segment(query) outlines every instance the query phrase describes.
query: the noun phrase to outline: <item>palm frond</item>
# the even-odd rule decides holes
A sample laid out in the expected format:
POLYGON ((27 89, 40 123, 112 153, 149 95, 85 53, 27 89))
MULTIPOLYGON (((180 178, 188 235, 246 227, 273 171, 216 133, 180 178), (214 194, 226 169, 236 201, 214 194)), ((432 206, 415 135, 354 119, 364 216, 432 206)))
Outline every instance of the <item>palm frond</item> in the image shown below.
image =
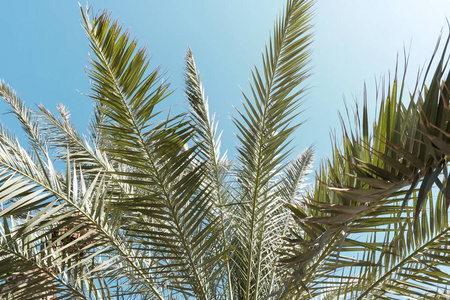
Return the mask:
POLYGON ((277 258, 271 248, 274 244, 273 231, 277 230, 279 218, 276 213, 280 204, 277 198, 277 190, 274 181, 275 177, 282 169, 284 160, 290 152, 286 150, 291 133, 300 125, 295 122, 300 104, 300 97, 304 90, 298 86, 306 79, 308 72, 307 65, 309 58, 308 48, 311 38, 309 20, 310 22, 312 1, 288 1, 286 8, 275 25, 273 37, 269 41, 262 56, 263 64, 262 73, 255 67, 252 73, 253 77, 252 91, 253 101, 244 94, 244 107, 242 112, 238 110, 239 118, 233 119, 238 129, 238 138, 241 145, 238 150, 236 177, 237 183, 237 198, 240 203, 236 212, 237 247, 233 258, 236 275, 235 293, 241 299, 254 299, 271 294, 271 281, 266 275, 272 272, 277 258))
MULTIPOLYGON (((77 282, 72 282, 66 278, 56 276, 54 271, 55 265, 37 262, 35 257, 45 252, 39 249, 40 238, 34 234, 28 235, 21 232, 20 236, 15 228, 22 225, 15 219, 4 218, 0 228, 0 254, 2 258, 2 263, 0 269, 0 281, 5 282, 0 289, 0 296, 4 299, 41 299, 45 297, 50 297, 50 299, 68 299, 72 298, 87 299, 85 292, 81 286, 77 286, 77 282)), ((90 284, 89 280, 84 283, 90 284)))
POLYGON ((315 155, 313 147, 308 147, 299 155, 295 158, 286 166, 281 179, 280 178, 280 183, 279 192, 282 199, 285 203, 294 203, 296 199, 299 195, 299 192, 304 189, 303 183, 307 176, 311 171, 312 165, 315 155))
MULTIPOLYGON (((220 223, 224 229, 221 233, 221 241, 219 247, 223 249, 227 249, 231 248, 231 231, 230 226, 232 222, 230 211, 226 206, 232 200, 230 192, 231 190, 231 184, 229 181, 229 172, 230 166, 225 153, 221 158, 220 153, 220 136, 222 135, 217 133, 218 122, 215 118, 215 115, 210 116, 208 102, 206 98, 204 88, 195 63, 192 51, 189 47, 186 54, 185 79, 186 94, 190 107, 190 114, 196 133, 194 137, 194 141, 199 150, 199 158, 205 165, 208 175, 205 181, 211 185, 214 208, 215 213, 219 216, 220 223)), ((231 274, 228 257, 226 255, 224 263, 226 267, 226 276, 221 276, 222 286, 227 287, 224 291, 224 299, 229 298, 233 298, 231 274)))
MULTIPOLYGON (((385 233, 405 230, 410 235, 394 252, 395 260, 401 260, 404 255, 408 256, 415 246, 421 249, 422 244, 416 242, 426 236, 415 230, 428 230, 430 222, 426 217, 429 212, 422 212, 433 185, 438 187, 441 196, 428 202, 439 208, 437 215, 440 223, 433 226, 443 229, 430 235, 430 243, 442 233, 444 241, 448 224, 442 213, 447 211, 445 194, 447 185, 449 137, 448 107, 449 103, 447 84, 449 77, 445 78, 447 41, 429 89, 425 87, 412 95, 408 106, 404 106, 402 100, 403 82, 399 94, 396 78, 387 99, 382 102, 378 120, 369 131, 366 104, 363 109, 363 117, 356 116, 356 130, 348 130, 344 122, 341 150, 336 143, 332 159, 320 170, 314 192, 307 197, 307 211, 298 206, 290 206, 296 218, 297 222, 303 233, 292 244, 302 245, 300 249, 294 247, 284 261, 287 267, 293 268, 292 276, 307 296, 327 292, 322 283, 341 267, 342 275, 333 277, 340 280, 330 288, 348 285, 337 290, 342 294, 353 293, 351 286, 358 276, 364 274, 364 268, 387 269, 396 266, 388 261, 377 261, 380 257, 387 258, 389 250, 383 249, 388 245, 392 246, 393 236, 385 233), (360 252, 365 257, 349 261, 340 253, 349 251, 360 252), (365 243, 349 237, 362 233, 369 234, 365 243), (415 203, 408 204, 411 197, 415 203), (413 210, 413 219, 408 217, 413 210)), ((406 279, 399 280, 386 276, 398 285, 397 294, 402 289, 406 279)), ((436 287, 424 281, 423 292, 436 287)), ((377 279, 377 274, 369 271, 370 281, 377 279)), ((442 249, 436 254, 445 256, 446 250, 442 249)), ((395 284, 389 287, 390 292, 395 290, 395 284)))
MULTIPOLYGON (((74 164, 67 162, 66 172, 65 176, 57 172, 51 161, 36 163, 19 144, 2 129, 1 134, 2 143, 0 149, 0 169, 2 173, 0 189, 0 202, 2 206, 1 217, 18 216, 22 218, 31 217, 28 221, 21 225, 14 234, 21 239, 28 237, 29 243, 36 243, 33 247, 41 256, 28 257, 34 260, 34 265, 29 263, 32 273, 36 265, 45 265, 50 256, 54 266, 61 267, 53 275, 57 277, 66 277, 68 272, 73 269, 70 264, 81 267, 88 265, 96 265, 97 267, 89 271, 90 276, 102 274, 109 278, 119 278, 126 281, 128 277, 133 277, 137 273, 141 272, 140 279, 147 288, 159 294, 157 290, 141 270, 142 266, 134 257, 133 252, 123 247, 117 232, 118 215, 107 208, 104 204, 111 191, 106 184, 97 184, 100 180, 98 176, 87 184, 79 181, 83 177, 81 171, 77 172, 74 164), (62 228, 64 236, 72 239, 69 244, 63 243, 62 247, 48 242, 59 238, 62 228), (104 259, 104 252, 114 252, 109 261, 104 259), (133 271, 123 272, 126 268, 133 271), (61 253, 56 256, 50 253, 61 253), (32 234, 38 237, 31 238, 32 234)), ((111 286, 106 284, 103 288, 97 286, 90 288, 102 293, 111 286)), ((80 272, 75 275, 84 278, 80 272)))
POLYGON ((121 177, 118 181, 135 187, 130 195, 111 202, 113 208, 124 213, 122 228, 127 232, 127 242, 137 255, 145 256, 153 261, 151 266, 146 270, 157 282, 162 283, 176 291, 204 299, 208 298, 216 283, 225 252, 213 247, 221 231, 221 226, 216 217, 212 217, 212 205, 211 188, 209 184, 204 184, 206 176, 205 163, 197 164, 197 146, 186 150, 185 146, 194 134, 188 122, 176 117, 167 120, 155 121, 160 112, 154 112, 154 107, 168 95, 168 85, 162 82, 157 69, 146 75, 146 69, 148 65, 144 48, 135 52, 136 42, 129 42, 128 33, 121 33, 121 27, 112 22, 106 13, 96 17, 90 22, 88 11, 83 16, 85 28, 96 58, 92 60, 93 69, 89 73, 94 84, 92 98, 98 102, 104 116, 103 122, 100 126, 103 138, 107 141, 105 150, 111 159, 124 166, 126 170, 116 170, 111 173, 121 177))
POLYGON ((26 106, 24 102, 18 94, 2 80, 0 82, 0 95, 6 102, 11 108, 11 111, 21 123, 24 130, 29 140, 32 147, 37 151, 38 155, 44 155, 48 151, 47 147, 47 143, 46 139, 39 130, 39 124, 38 119, 35 112, 30 109, 26 106))

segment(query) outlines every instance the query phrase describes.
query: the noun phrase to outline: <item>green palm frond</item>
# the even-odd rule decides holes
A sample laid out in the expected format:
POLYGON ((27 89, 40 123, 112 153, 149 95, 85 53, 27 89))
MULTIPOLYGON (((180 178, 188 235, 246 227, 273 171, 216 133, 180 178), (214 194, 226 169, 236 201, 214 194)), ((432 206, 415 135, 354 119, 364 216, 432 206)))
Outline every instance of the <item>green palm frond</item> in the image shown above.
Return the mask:
MULTIPOLYGON (((189 47, 186 54, 185 80, 186 94, 191 109, 190 116, 196 130, 194 138, 195 144, 199 149, 199 158, 205 165, 208 175, 205 182, 211 185, 212 189, 212 198, 214 211, 219 217, 220 223, 223 228, 220 237, 219 247, 223 249, 229 249, 232 247, 231 242, 231 228, 232 220, 230 212, 230 207, 226 207, 232 200, 232 187, 229 181, 230 175, 230 164, 226 155, 220 156, 220 136, 222 135, 217 133, 218 123, 214 115, 210 116, 208 102, 206 98, 204 88, 197 69, 191 49, 189 47)), ((222 287, 226 287, 224 292, 223 299, 233 298, 232 287, 231 272, 228 257, 226 255, 224 263, 226 271, 221 277, 221 283, 222 287)))
POLYGON ((190 116, 196 130, 194 138, 195 144, 199 149, 200 154, 199 159, 205 162, 211 177, 210 179, 214 187, 218 206, 226 204, 231 196, 228 194, 230 189, 227 177, 230 167, 230 163, 225 154, 221 156, 220 150, 221 140, 221 133, 217 133, 218 125, 218 121, 215 117, 215 114, 210 115, 208 101, 205 95, 204 88, 197 70, 191 49, 189 48, 186 54, 185 81, 187 99, 191 108, 190 112, 190 116))
POLYGON ((127 233, 127 241, 138 256, 145 256, 152 260, 152 266, 145 270, 158 282, 181 293, 207 299, 217 282, 224 256, 226 251, 213 247, 222 230, 217 217, 212 215, 212 187, 206 183, 206 172, 205 163, 198 163, 198 153, 197 146, 186 150, 185 146, 195 133, 189 123, 177 117, 161 122, 154 119, 160 112, 154 112, 154 107, 168 95, 168 85, 162 82, 158 69, 145 76, 148 61, 142 48, 135 53, 136 42, 129 42, 128 33, 121 34, 121 28, 110 21, 109 16, 104 14, 94 18, 91 25, 88 12, 84 16, 85 28, 96 57, 92 62, 91 78, 94 83, 92 98, 97 101, 105 117, 100 127, 103 138, 107 141, 105 150, 111 159, 124 166, 126 170, 116 170, 111 173, 121 177, 118 181, 129 184, 134 187, 130 195, 110 202, 115 209, 124 213, 122 227, 127 233))
POLYGON ((38 119, 35 112, 28 108, 20 97, 12 88, 5 84, 5 83, 2 79, 0 82, 0 95, 8 104, 11 108, 11 111, 21 123, 23 128, 26 133, 30 143, 33 148, 37 151, 38 155, 44 155, 48 152, 46 138, 40 133, 39 128, 39 124, 38 119))
POLYGON ((283 176, 280 181, 279 192, 282 199, 285 203, 292 204, 296 200, 299 195, 299 192, 304 189, 303 182, 308 174, 310 174, 313 162, 315 155, 313 147, 308 147, 305 151, 295 158, 286 166, 284 171, 283 176))
MULTIPOLYGON (((374 298, 389 298, 397 295, 415 297, 423 299, 444 299, 449 297, 447 289, 450 283, 448 272, 448 268, 450 261, 448 253, 448 241, 450 237, 450 230, 447 213, 444 207, 434 207, 433 202, 437 204, 442 203, 442 192, 434 200, 430 193, 420 219, 415 223, 413 217, 414 206, 410 206, 408 216, 401 227, 390 223, 390 227, 396 229, 388 232, 392 233, 386 236, 384 244, 388 246, 377 253, 369 253, 378 258, 378 263, 371 266, 367 265, 361 270, 363 275, 358 278, 359 285, 353 294, 358 295, 358 299, 362 299, 367 296, 374 298)), ((399 206, 397 202, 397 210, 399 206)))
MULTIPOLYGON (((53 255, 52 263, 63 268, 53 273, 53 277, 66 277, 68 272, 65 268, 68 263, 86 267, 88 265, 97 265, 97 267, 89 271, 89 276, 102 273, 105 277, 126 280, 141 272, 140 280, 144 279, 145 290, 152 289, 158 294, 157 290, 141 270, 142 264, 137 262, 130 251, 122 247, 120 239, 117 235, 118 214, 108 210, 104 204, 106 198, 111 196, 111 190, 105 183, 101 184, 98 176, 89 182, 85 182, 81 171, 76 171, 75 164, 70 163, 70 155, 68 158, 65 176, 58 172, 50 159, 43 161, 38 157, 34 158, 27 153, 14 138, 2 129, 1 133, 0 168, 3 173, 0 190, 2 209, 0 216, 5 218, 9 216, 18 216, 22 218, 29 216, 34 216, 13 233, 19 237, 37 235, 37 237, 29 238, 34 244, 35 252, 40 253, 44 251, 55 252, 49 242, 61 233, 61 228, 71 228, 63 234, 73 239, 69 244, 80 246, 74 248, 67 245, 61 250, 61 255, 53 255), (116 253, 108 261, 104 259, 104 251, 116 253), (82 220, 82 225, 73 227, 77 219, 82 220), (125 269, 134 269, 134 272, 124 272, 125 269), (87 240, 90 247, 84 249, 87 240), (65 251, 72 251, 69 255, 65 251), (28 233, 24 233, 25 228, 28 233)), ((27 265, 32 269, 20 272, 33 272, 36 266, 45 264, 49 254, 42 256, 33 257, 34 262, 27 265)), ((110 284, 96 290, 101 294, 105 293, 104 289, 109 288, 110 284)), ((23 249, 15 247, 18 255, 22 255, 23 249)), ((83 276, 78 270, 76 275, 82 280, 83 276)), ((6 275, 16 271, 11 269, 6 275)), ((72 281, 65 284, 71 285, 72 281)), ((5 247, 11 247, 8 243, 5 247)))
POLYGON ((273 233, 278 230, 280 217, 277 213, 280 205, 275 181, 275 177, 281 170, 289 151, 286 151, 291 133, 299 126, 294 119, 299 114, 297 110, 301 104, 300 100, 303 90, 299 86, 308 75, 307 63, 309 59, 309 44, 311 40, 310 24, 312 1, 288 1, 285 11, 276 23, 273 36, 266 47, 262 57, 263 61, 263 72, 255 67, 252 73, 253 77, 252 91, 253 101, 244 94, 244 107, 242 112, 238 110, 239 116, 234 121, 238 129, 238 138, 241 145, 238 149, 236 173, 238 200, 240 204, 235 212, 236 224, 236 241, 237 245, 233 261, 236 274, 235 293, 241 299, 256 299, 264 295, 269 295, 277 286, 271 285, 270 275, 278 258, 271 248, 274 244, 273 233))
MULTIPOLYGON (((73 280, 74 271, 65 270, 66 278, 57 276, 52 256, 47 249, 42 251, 39 246, 43 241, 38 232, 31 233, 25 232, 18 232, 16 228, 27 224, 26 220, 22 225, 18 220, 12 218, 4 218, 0 228, 0 254, 2 258, 2 263, 0 269, 0 277, 5 283, 0 290, 0 296, 4 299, 41 299, 44 297, 50 297, 50 299, 56 299, 56 295, 61 299, 68 299, 73 298, 84 299, 88 299, 86 291, 73 280), (43 263, 37 262, 36 259, 40 255, 47 256, 43 263)), ((84 283, 88 290, 91 283, 87 279, 84 283)), ((48 206, 43 212, 48 213, 48 206)))
MULTIPOLYGON (((2 210, 0 215, 3 219, 2 257, 5 261, 1 276, 6 276, 6 286, 10 285, 12 289, 4 289, 5 294, 12 293, 13 297, 25 297, 25 293, 33 291, 46 294, 58 293, 63 299, 67 299, 90 294, 74 282, 73 277, 79 276, 81 280, 85 276, 76 268, 81 267, 94 257, 90 255, 83 259, 84 253, 90 253, 91 247, 96 248, 105 243, 98 236, 98 232, 87 226, 88 220, 82 219, 87 222, 76 225, 78 218, 73 218, 74 212, 70 205, 77 206, 69 201, 61 204, 61 200, 66 200, 64 190, 57 191, 51 187, 58 187, 58 185, 47 186, 29 171, 19 168, 25 165, 29 168, 37 171, 37 167, 29 161, 23 161, 15 165, 16 170, 12 172, 14 166, 6 165, 2 159, 1 198, 2 210), (61 228, 71 228, 63 231, 64 239, 79 235, 70 244, 63 247, 59 246, 57 235, 61 235, 61 228), (35 281, 25 280, 29 276, 23 274, 35 274, 46 281, 54 280, 55 284, 41 285, 42 281, 35 281), (30 289, 26 291, 20 290, 18 295, 16 289, 22 285, 14 284, 24 281, 30 289), (7 259, 13 259, 9 264, 7 259)), ((59 178, 55 178, 54 174, 47 173, 48 183, 59 178)), ((93 256, 100 256, 102 251, 98 251, 93 256)), ((2 158, 8 156, 2 151, 2 158)), ((15 149, 23 150, 16 144, 15 149)), ((13 159, 18 163, 19 160, 17 156, 13 159)), ((89 278, 84 278, 88 284, 89 278)))
POLYGON ((344 123, 342 147, 335 146, 333 156, 319 172, 314 192, 307 197, 306 211, 298 205, 290 207, 302 232, 291 245, 298 245, 291 250, 284 261, 285 265, 293 270, 292 277, 296 283, 300 283, 305 298, 329 292, 333 299, 339 295, 349 295, 357 300, 366 297, 377 299, 386 299, 395 295, 430 298, 442 296, 433 280, 437 280, 437 275, 429 276, 430 280, 423 280, 428 267, 440 274, 439 267, 446 266, 447 251, 445 245, 447 238, 447 197, 449 153, 449 101, 447 85, 450 77, 444 78, 447 41, 429 88, 424 85, 423 89, 412 95, 408 107, 401 101, 403 88, 397 91, 397 79, 381 106, 378 120, 369 131, 366 104, 363 109, 362 119, 357 115, 356 129, 349 131, 344 123), (440 196, 430 199, 433 184, 438 190, 440 196), (428 260, 427 249, 432 249, 435 261, 428 260), (424 265, 413 259, 424 254, 424 265), (380 292, 384 287, 391 296, 384 296, 380 292), (327 287, 323 282, 332 282, 331 277, 336 281, 327 287), (428 211, 423 210, 428 204, 428 211))
POLYGON ((348 224, 344 232, 331 242, 330 250, 325 250, 320 259, 320 265, 314 268, 315 272, 309 274, 308 281, 309 294, 304 292, 302 299, 307 299, 313 295, 326 295, 326 299, 338 299, 345 296, 352 299, 392 299, 399 296, 426 299, 445 299, 448 281, 448 237, 449 229, 447 213, 443 207, 433 206, 442 201, 442 193, 436 198, 429 194, 424 210, 419 221, 419 225, 414 225, 414 207, 411 203, 403 209, 407 212, 401 219, 396 218, 401 208, 402 197, 397 197, 381 202, 383 209, 374 210, 356 221, 348 224))

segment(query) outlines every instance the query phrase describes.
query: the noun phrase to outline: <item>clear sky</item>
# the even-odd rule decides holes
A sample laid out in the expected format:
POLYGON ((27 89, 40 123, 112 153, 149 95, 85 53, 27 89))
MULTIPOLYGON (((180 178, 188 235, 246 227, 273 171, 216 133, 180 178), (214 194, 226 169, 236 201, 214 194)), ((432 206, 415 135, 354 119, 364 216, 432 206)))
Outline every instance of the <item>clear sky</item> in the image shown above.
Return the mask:
MULTIPOLYGON (((450 0, 386 0, 372 1, 350 0, 318 0, 315 7, 312 65, 313 74, 308 82, 311 87, 304 106, 307 110, 298 121, 309 120, 297 133, 294 142, 297 153, 314 142, 319 159, 331 153, 329 131, 339 125, 338 110, 343 110, 343 96, 351 105, 356 98, 362 100, 364 81, 368 86, 369 101, 375 102, 374 79, 394 71, 397 54, 402 58, 403 49, 411 47, 409 69, 412 79, 420 66, 424 66, 432 53, 441 30, 445 38, 448 34, 447 19, 450 15, 450 0)), ((151 67, 163 66, 175 92, 166 105, 180 104, 180 109, 187 107, 182 91, 184 56, 188 44, 192 49, 209 97, 211 112, 216 112, 220 119, 219 128, 223 130, 222 151, 227 150, 233 156, 237 140, 233 134, 235 130, 229 115, 236 115, 234 107, 241 107, 241 88, 247 92, 251 65, 260 63, 261 52, 270 34, 274 21, 284 4, 285 0, 244 0, 210 1, 204 0, 180 1, 105 1, 95 0, 89 2, 94 11, 109 9, 142 45, 146 45, 152 58, 151 67)), ((41 103, 53 111, 59 101, 71 109, 73 121, 83 133, 92 111, 92 101, 82 94, 89 92, 89 82, 84 70, 88 65, 88 43, 80 24, 81 20, 77 1, 2 1, 1 13, 0 77, 13 87, 29 105, 41 103)), ((11 117, 0 114, 0 121, 18 133, 18 123, 13 122, 11 117)), ((6 112, 6 105, 0 102, 0 113, 6 112)), ((413 79, 408 86, 413 89, 413 79)))

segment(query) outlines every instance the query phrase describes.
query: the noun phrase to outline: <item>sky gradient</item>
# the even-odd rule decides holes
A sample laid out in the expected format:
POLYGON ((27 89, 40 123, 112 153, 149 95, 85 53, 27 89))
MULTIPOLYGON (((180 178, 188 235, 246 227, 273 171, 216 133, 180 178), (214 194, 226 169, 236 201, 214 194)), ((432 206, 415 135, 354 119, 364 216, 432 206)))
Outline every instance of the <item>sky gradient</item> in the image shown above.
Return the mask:
MULTIPOLYGON (((449 32, 446 18, 450 16, 450 4, 449 0, 423 1, 389 0, 371 1, 350 0, 328 1, 316 1, 314 21, 314 38, 311 61, 312 75, 307 82, 310 88, 303 107, 306 111, 299 117, 298 122, 308 120, 298 131, 293 142, 297 153, 314 142, 318 160, 331 153, 329 131, 339 126, 338 110, 344 111, 343 97, 353 107, 354 99, 362 100, 362 91, 366 81, 371 109, 375 107, 375 79, 393 77, 397 56, 403 63, 403 50, 410 51, 408 86, 412 90, 418 68, 426 65, 432 54, 441 31, 445 39, 449 32)), ((238 142, 234 135, 235 128, 230 119, 230 115, 237 115, 234 107, 241 108, 241 90, 249 92, 250 67, 260 64, 262 50, 271 32, 276 17, 284 6, 285 0, 230 0, 225 2, 200 0, 188 1, 96 1, 89 2, 95 12, 107 9, 138 39, 141 46, 146 45, 152 60, 149 68, 163 67, 175 92, 166 103, 167 106, 180 104, 177 109, 183 110, 187 107, 183 92, 184 53, 189 45, 192 49, 209 98, 210 108, 219 118, 219 129, 223 130, 222 151, 228 150, 232 159, 238 142)), ((0 76, 19 93, 28 105, 42 104, 53 111, 60 101, 71 110, 74 124, 84 133, 92 111, 92 100, 82 94, 89 94, 89 81, 84 71, 89 64, 89 46, 81 25, 78 3, 73 1, 9 1, 3 3, 0 24, 2 31, 2 46, 0 50, 0 76)), ((19 132, 18 123, 4 113, 8 107, 2 102, 0 106, 0 121, 13 131, 19 132)))

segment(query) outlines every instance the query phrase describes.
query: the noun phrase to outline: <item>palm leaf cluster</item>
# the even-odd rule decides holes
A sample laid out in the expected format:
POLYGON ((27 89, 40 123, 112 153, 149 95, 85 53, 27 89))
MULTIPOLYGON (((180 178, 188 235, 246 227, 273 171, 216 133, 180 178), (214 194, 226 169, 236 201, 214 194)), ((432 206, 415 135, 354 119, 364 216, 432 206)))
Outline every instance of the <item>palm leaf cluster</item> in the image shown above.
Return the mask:
POLYGON ((440 58, 428 67, 422 84, 418 84, 416 90, 407 96, 403 93, 405 77, 398 84, 396 72, 394 83, 384 92, 378 117, 373 126, 369 126, 366 94, 363 110, 355 115, 355 124, 352 128, 347 122, 342 122, 342 141, 335 138, 332 158, 325 161, 318 173, 314 190, 305 197, 305 205, 289 205, 297 223, 296 230, 287 243, 292 249, 286 251, 283 263, 286 268, 291 270, 291 281, 298 288, 298 299, 308 299, 320 296, 329 299, 448 299, 450 294, 450 250, 449 246, 450 228, 448 217, 450 198, 449 168, 450 154, 450 78, 447 66, 448 61, 447 40, 440 58))
POLYGON ((159 68, 150 71, 146 48, 140 48, 107 12, 94 16, 81 8, 83 24, 93 54, 88 75, 92 84, 90 97, 95 103, 88 137, 81 135, 70 120, 70 111, 58 104, 56 115, 41 105, 34 111, 9 87, 1 80, 0 94, 20 122, 28 140, 26 148, 4 127, 0 127, 0 299, 395 299, 449 299, 450 270, 448 209, 450 205, 449 163, 450 155, 450 77, 448 71, 447 39, 441 57, 427 69, 423 82, 408 97, 404 91, 405 76, 399 84, 397 79, 383 92, 377 120, 370 126, 366 94, 362 111, 357 108, 354 125, 342 120, 342 141, 334 137, 333 154, 318 170, 314 189, 299 197, 315 154, 311 147, 292 159, 291 134, 301 125, 297 122, 308 73, 312 1, 288 0, 262 55, 262 67, 253 67, 249 93, 243 93, 243 103, 234 120, 239 144, 234 162, 222 152, 217 118, 209 112, 208 101, 191 49, 187 50, 185 61, 185 92, 189 108, 187 113, 174 115, 163 108, 164 101, 172 92, 159 68))
POLYGON ((314 153, 311 147, 289 163, 291 133, 299 126, 296 122, 303 92, 302 85, 308 74, 311 1, 290 0, 275 26, 274 33, 263 53, 263 67, 252 71, 251 97, 244 94, 244 104, 235 121, 240 143, 237 160, 233 163, 220 153, 220 135, 217 130, 217 120, 209 113, 207 100, 190 48, 186 53, 185 88, 190 110, 187 114, 173 115, 160 108, 171 91, 159 69, 150 70, 146 49, 140 48, 107 12, 94 16, 81 8, 83 24, 93 54, 88 75, 92 84, 90 96, 96 103, 88 137, 80 134, 71 122, 69 110, 59 104, 56 115, 42 106, 31 110, 18 95, 2 81, 0 85, 0 93, 22 125, 28 139, 28 149, 24 148, 14 136, 2 127, 0 133, 0 299, 7 299, 248 299, 275 298, 284 292, 286 271, 276 265, 280 257, 279 250, 292 222, 285 203, 295 203, 304 179, 311 166, 314 153))

